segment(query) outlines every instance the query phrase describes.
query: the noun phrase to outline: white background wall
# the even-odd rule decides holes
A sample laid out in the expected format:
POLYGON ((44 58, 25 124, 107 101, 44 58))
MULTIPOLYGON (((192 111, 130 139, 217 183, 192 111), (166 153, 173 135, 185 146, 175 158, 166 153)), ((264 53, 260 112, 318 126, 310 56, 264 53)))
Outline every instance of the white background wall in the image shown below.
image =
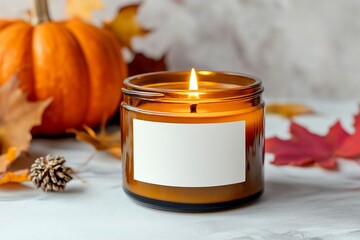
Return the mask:
MULTIPOLYGON (((133 45, 135 49, 154 57, 159 57, 166 52, 168 56, 167 60, 171 69, 188 69, 192 67, 217 70, 250 73, 261 77, 266 85, 267 95, 272 97, 293 98, 319 97, 333 99, 343 98, 360 99, 360 0, 212 0, 145 0, 139 13, 139 19, 144 26, 155 30, 147 38, 134 40, 133 45)), ((0 0, 0 16, 5 17, 25 16, 30 0, 0 0)), ((95 13, 94 21, 98 24, 104 19, 110 19, 119 7, 134 0, 104 0, 105 8, 95 13)), ((64 0, 50 0, 52 16, 56 19, 64 18, 64 0)))

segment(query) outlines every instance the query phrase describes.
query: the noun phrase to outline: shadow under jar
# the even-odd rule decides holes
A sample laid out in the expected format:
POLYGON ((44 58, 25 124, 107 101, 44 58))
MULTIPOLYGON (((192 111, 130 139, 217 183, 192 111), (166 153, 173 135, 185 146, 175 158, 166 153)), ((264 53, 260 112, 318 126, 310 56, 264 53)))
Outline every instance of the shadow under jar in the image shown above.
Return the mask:
POLYGON ((123 189, 131 197, 141 204, 160 209, 187 212, 197 212, 221 210, 248 203, 256 199, 262 194, 264 185, 264 172, 263 168, 264 150, 264 103, 261 95, 263 91, 262 83, 259 79, 249 76, 230 73, 203 71, 197 71, 199 91, 188 91, 189 72, 161 72, 139 75, 125 79, 123 91, 124 97, 121 106, 121 115, 123 179, 123 189))

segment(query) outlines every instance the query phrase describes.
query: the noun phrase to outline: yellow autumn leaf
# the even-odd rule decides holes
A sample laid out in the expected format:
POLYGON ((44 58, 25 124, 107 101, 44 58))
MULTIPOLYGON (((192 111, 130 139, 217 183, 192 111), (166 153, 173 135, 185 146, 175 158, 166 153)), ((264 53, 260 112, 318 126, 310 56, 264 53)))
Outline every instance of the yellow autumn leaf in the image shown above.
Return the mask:
POLYGON ((279 115, 286 118, 292 118, 299 115, 313 114, 314 112, 311 108, 307 106, 302 104, 290 103, 271 103, 266 105, 266 113, 279 115))
POLYGON ((141 36, 146 35, 149 31, 143 28, 140 24, 137 19, 137 14, 139 5, 130 5, 119 9, 119 10, 114 19, 110 21, 104 22, 104 26, 112 32, 113 32, 121 44, 127 48, 131 49, 131 41, 134 36, 141 36))
POLYGON ((29 102, 26 95, 19 87, 18 79, 14 76, 3 85, 0 88, 0 185, 7 182, 29 181, 28 176, 25 172, 28 170, 26 169, 14 172, 9 172, 8 169, 11 164, 20 156, 21 152, 24 152, 28 150, 32 136, 30 132, 33 127, 40 125, 43 113, 47 106, 50 104, 51 100, 48 100, 40 102, 29 102))
POLYGON ((15 147, 19 152, 28 150, 32 136, 30 132, 33 127, 41 124, 42 116, 45 109, 50 104, 51 100, 47 100, 39 102, 29 102, 25 93, 18 87, 19 83, 17 77, 12 77, 12 79, 8 80, 4 85, 0 87, 0 154, 8 154, 17 155, 17 153, 7 151, 10 149, 15 147))
POLYGON ((103 124, 100 130, 99 134, 96 134, 94 130, 87 126, 83 126, 84 130, 85 131, 81 131, 74 129, 70 129, 67 131, 73 133, 76 135, 76 139, 83 142, 90 144, 96 149, 100 151, 106 150, 107 152, 120 159, 121 157, 121 136, 120 131, 117 131, 113 133, 108 133, 105 128, 105 124, 103 124))
POLYGON ((7 152, 4 153, 0 155, 0 174, 6 172, 6 171, 8 167, 12 162, 16 160, 20 153, 16 147, 12 147, 8 149, 7 152))
POLYGON ((92 20, 93 15, 93 11, 101 9, 105 6, 104 5, 102 0, 67 0, 65 10, 68 15, 73 17, 77 17, 83 20, 89 21, 92 20))
POLYGON ((13 172, 7 172, 0 175, 0 185, 7 183, 14 182, 24 182, 31 181, 31 179, 29 177, 29 171, 28 169, 25 169, 21 170, 13 172))
POLYGON ((121 159, 122 154, 121 145, 120 147, 116 147, 107 149, 108 152, 112 155, 119 159, 121 159))
POLYGON ((29 174, 29 169, 24 169, 13 172, 12 171, 8 171, 9 166, 19 157, 19 152, 17 148, 13 147, 12 147, 8 149, 7 153, 0 155, 0 185, 11 182, 23 182, 30 181, 29 174))

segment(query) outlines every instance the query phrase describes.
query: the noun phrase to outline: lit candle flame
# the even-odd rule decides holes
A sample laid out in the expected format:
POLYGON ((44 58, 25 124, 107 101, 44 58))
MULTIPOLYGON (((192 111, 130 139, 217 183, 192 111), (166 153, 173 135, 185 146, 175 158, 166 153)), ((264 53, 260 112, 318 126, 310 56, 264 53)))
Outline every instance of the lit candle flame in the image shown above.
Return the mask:
POLYGON ((192 68, 191 73, 189 86, 189 90, 198 90, 198 84, 197 79, 196 72, 194 68, 192 68))
MULTIPOLYGON (((198 82, 196 72, 194 68, 192 68, 190 78, 189 86, 189 90, 193 91, 197 91, 198 89, 198 82)), ((195 93, 197 92, 193 93, 189 93, 190 98, 199 98, 199 93, 195 93)))

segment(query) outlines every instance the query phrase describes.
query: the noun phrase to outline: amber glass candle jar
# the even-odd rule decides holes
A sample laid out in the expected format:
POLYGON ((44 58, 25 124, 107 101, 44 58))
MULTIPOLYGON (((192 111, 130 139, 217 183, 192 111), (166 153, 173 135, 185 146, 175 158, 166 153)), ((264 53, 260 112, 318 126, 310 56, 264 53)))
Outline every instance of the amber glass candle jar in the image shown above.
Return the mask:
POLYGON ((191 212, 211 211, 229 208, 250 202, 260 196, 263 190, 264 128, 264 103, 262 99, 263 88, 260 79, 248 76, 221 72, 199 71, 197 75, 198 81, 198 91, 188 91, 190 72, 162 72, 139 75, 125 79, 123 92, 124 96, 121 106, 121 115, 123 179, 123 187, 126 193, 138 202, 153 207, 167 210, 191 212))

